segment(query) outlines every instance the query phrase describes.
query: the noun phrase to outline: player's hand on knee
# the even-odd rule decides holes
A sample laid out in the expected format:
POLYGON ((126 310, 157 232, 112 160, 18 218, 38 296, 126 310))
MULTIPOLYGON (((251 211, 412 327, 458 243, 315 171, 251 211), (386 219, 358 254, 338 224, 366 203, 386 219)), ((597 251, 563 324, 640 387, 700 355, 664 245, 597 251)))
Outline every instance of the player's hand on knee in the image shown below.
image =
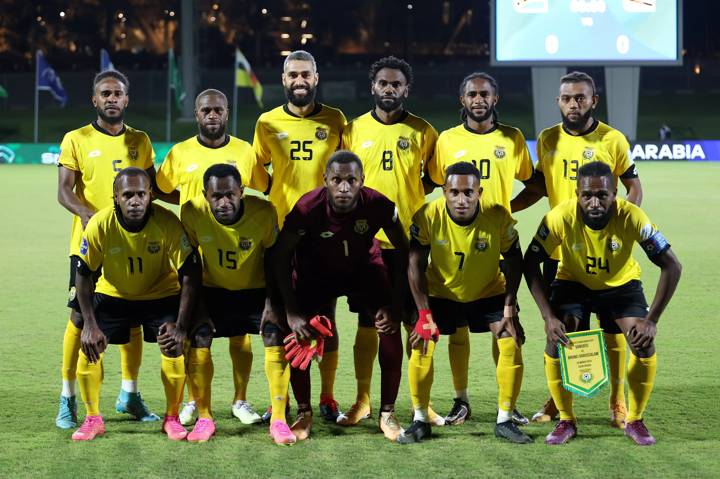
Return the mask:
POLYGON ((428 309, 422 309, 418 311, 418 319, 415 325, 414 332, 422 341, 422 354, 426 354, 430 340, 437 342, 439 339, 440 333, 436 323, 434 322, 431 311, 428 309))
POLYGON ((513 339, 517 347, 520 348, 524 342, 524 332, 518 320, 513 316, 504 316, 500 323, 500 328, 499 332, 497 336, 498 338, 502 337, 503 332, 507 332, 513 339))
POLYGON ((107 338, 97 326, 87 327, 89 326, 84 326, 81 335, 81 349, 91 363, 99 362, 100 358, 100 354, 104 352, 107 346, 107 338))
POLYGON ((629 337, 631 346, 636 349, 645 349, 652 346, 657 330, 656 322, 646 319, 639 319, 630 329, 627 336, 629 337))
POLYGON ((375 326, 378 332, 385 334, 393 334, 397 332, 399 328, 399 323, 393 319, 395 318, 390 307, 386 306, 379 308, 375 315, 375 326))
POLYGON ((184 342, 187 334, 183 329, 177 327, 175 323, 165 323, 160 326, 157 340, 162 352, 172 356, 182 354, 184 342))
POLYGON ((550 316, 545 321, 545 332, 549 341, 554 344, 560 344, 567 346, 571 344, 570 339, 566 335, 565 325, 557 317, 550 316))
POLYGON ((418 335, 416 331, 411 331, 408 338, 410 345, 412 349, 417 349, 419 348, 422 355, 427 355, 428 350, 430 342, 435 340, 430 339, 428 340, 424 339, 418 335))

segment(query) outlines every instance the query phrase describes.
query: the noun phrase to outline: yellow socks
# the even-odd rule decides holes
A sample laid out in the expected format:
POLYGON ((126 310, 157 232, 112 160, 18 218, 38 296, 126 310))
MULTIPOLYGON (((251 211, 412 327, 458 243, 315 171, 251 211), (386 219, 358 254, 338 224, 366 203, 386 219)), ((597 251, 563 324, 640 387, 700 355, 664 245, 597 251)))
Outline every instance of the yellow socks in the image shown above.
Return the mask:
POLYGON ((334 386, 339 358, 339 354, 338 350, 329 352, 325 352, 318 366, 320 372, 321 382, 321 396, 333 398, 334 392, 334 386))
POLYGON ((119 345, 120 355, 121 369, 122 389, 128 392, 137 392, 137 380, 142 360, 143 342, 142 327, 136 327, 130 329, 130 339, 128 343, 119 345))
MULTIPOLYGON (((433 361, 433 354, 435 347, 435 342, 429 342, 427 354, 421 354, 421 350, 419 346, 412 350, 408 366, 409 387, 412 402, 417 417, 418 413, 427 415, 430 399, 430 394, 432 386, 434 374, 433 361)), ((415 419, 423 420, 428 423, 428 418, 419 418, 415 419)))
POLYGON ((613 334, 605 333, 604 338, 606 343, 610 372, 611 390, 609 402, 612 405, 618 403, 625 404, 625 393, 624 389, 626 376, 627 344, 625 337, 622 333, 618 334, 613 334))
POLYGON ((523 363, 521 350, 516 345, 512 337, 497 339, 497 343, 499 354, 496 370, 496 374, 498 386, 498 410, 505 413, 501 422, 511 419, 511 415, 516 403, 522 383, 524 366, 523 363))
POLYGON ((648 358, 640 358, 631 353, 628 369, 628 414, 626 419, 626 423, 642 419, 643 413, 648 403, 654 384, 657 366, 657 353, 648 358))
POLYGON ((63 382, 62 396, 69 397, 75 396, 75 389, 76 373, 80 348, 80 338, 81 330, 74 325, 71 320, 68 320, 63 338, 62 365, 61 374, 63 382))
POLYGON ((564 389, 562 385, 562 380, 560 362, 559 358, 552 358, 544 352, 544 363, 546 376, 549 390, 559 412, 561 420, 575 420, 573 408, 573 402, 572 393, 564 389))
POLYGON ((166 415, 171 416, 178 415, 180 404, 182 400, 186 376, 185 369, 185 360, 183 355, 173 358, 161 355, 161 376, 166 398, 166 415))
POLYGON ((285 417, 288 390, 290 379, 290 368, 285 357, 285 352, 283 346, 270 346, 265 348, 265 370, 268 382, 271 399, 272 412, 271 423, 278 420, 286 423, 286 415, 285 417))
POLYGON ((253 360, 253 356, 250 335, 246 335, 231 337, 229 339, 229 352, 233 366, 233 377, 235 389, 235 396, 234 401, 242 400, 246 400, 247 386, 249 381, 253 360))
POLYGON ((470 351, 470 336, 468 327, 457 328, 456 332, 449 336, 448 353, 454 388, 457 397, 467 402, 468 374, 470 351))
POLYGON ((191 394, 195 401, 200 418, 212 418, 211 405, 211 386, 214 372, 214 368, 210 348, 191 348, 189 353, 188 376, 188 381, 191 394))
POLYGON ((86 355, 80 350, 77 365, 77 377, 83 402, 86 410, 86 414, 93 416, 100 415, 99 404, 100 390, 103 379, 103 371, 102 360, 104 353, 100 354, 100 360, 95 363, 90 363, 86 355))
POLYGON ((370 405, 370 392, 373 368, 378 351, 379 340, 376 328, 358 327, 353 349, 354 357, 355 376, 357 381, 357 393, 356 402, 370 405))

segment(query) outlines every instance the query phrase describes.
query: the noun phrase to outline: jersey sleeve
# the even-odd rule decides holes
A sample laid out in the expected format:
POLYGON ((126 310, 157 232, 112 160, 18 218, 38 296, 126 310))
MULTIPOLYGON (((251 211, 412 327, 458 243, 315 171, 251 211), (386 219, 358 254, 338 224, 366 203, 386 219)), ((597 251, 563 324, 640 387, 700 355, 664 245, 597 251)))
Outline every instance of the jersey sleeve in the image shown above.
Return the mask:
POLYGON ((80 171, 81 169, 77 157, 76 145, 70 133, 64 135, 63 139, 60 146, 60 154, 58 160, 58 165, 59 165, 74 171, 80 171))
POLYGON ((518 129, 515 139, 515 150, 518 156, 517 158, 516 165, 515 178, 521 181, 527 181, 532 177, 534 169, 527 145, 524 137, 518 129))
POLYGON ((502 215, 502 225, 500 247, 500 252, 507 252, 518 241, 519 235, 515 227, 517 223, 506 209, 502 207, 501 211, 502 215))
POLYGON ((544 152, 543 141, 543 137, 542 132, 538 137, 536 144, 536 148, 537 162, 535 166, 535 170, 539 172, 543 172, 544 167, 543 162, 544 152))
POLYGON ((93 216, 88 223, 83 233, 80 246, 79 256, 91 271, 98 271, 102 265, 103 259, 102 242, 97 216, 93 216))
POLYGON ((432 125, 428 124, 425 129, 424 128, 422 145, 421 158, 425 164, 429 164, 434 154, 438 138, 438 133, 432 125))
POLYGON ((268 214, 269 218, 267 230, 262 242, 263 247, 267 249, 273 246, 277 240, 278 234, 278 220, 276 211, 274 206, 270 205, 268 209, 268 214))
POLYGON ((563 235, 562 228, 562 219, 551 210, 551 211, 547 213, 541 222, 535 235, 534 236, 534 240, 542 246, 547 255, 551 255, 561 243, 563 235))
POLYGON ((660 255, 669 249, 671 245, 658 229, 656 225, 652 223, 648 216, 638 207, 631 209, 629 231, 634 236, 634 240, 639 243, 648 258, 652 259, 660 255))
POLYGON ((380 225, 384 229, 391 227, 399 221, 399 213, 395 203, 383 195, 379 195, 377 201, 377 205, 375 209, 380 225))
POLYGON ((353 151, 353 143, 352 138, 353 122, 350 122, 342 131, 340 148, 343 149, 353 151))
POLYGON ((196 222, 197 211, 191 201, 187 201, 181 208, 181 212, 180 216, 182 225, 192 246, 196 248, 199 246, 199 239, 197 235, 197 220, 196 222))
POLYGON ((169 218, 166 234, 167 234, 167 254, 174 267, 178 270, 182 267, 186 259, 193 253, 194 249, 179 219, 175 218, 169 218))
POLYGON ((175 147, 170 149, 156 175, 156 182, 161 191, 167 193, 171 193, 177 188, 179 181, 176 170, 175 165, 176 162, 174 153, 175 147))
POLYGON ((154 167, 154 164, 156 156, 154 149, 150 140, 147 134, 143 132, 142 135, 142 146, 143 156, 141 159, 143 163, 142 169, 146 170, 150 168, 154 167))
POLYGON ((303 236, 308 229, 309 223, 309 213, 301 206, 299 201, 298 201, 288 215, 285 217, 282 230, 296 235, 303 236))
POLYGON ((630 147, 626 138, 618 131, 616 137, 613 141, 613 146, 615 157, 615 168, 613 172, 614 176, 619 177, 625 175, 625 177, 637 177, 637 173, 633 167, 635 163, 630 159, 629 152, 630 147))
POLYGON ((428 207, 425 205, 418 210, 413 217, 413 221, 410 230, 411 238, 423 246, 430 246, 430 239, 429 222, 427 216, 428 207))
POLYGON ((336 149, 342 148, 342 141, 345 129, 347 128, 348 124, 347 120, 344 114, 339 110, 338 131, 339 135, 338 136, 338 146, 337 144, 336 149))
POLYGON ((427 164, 427 174, 431 182, 437 185, 444 185, 444 176, 445 166, 444 164, 443 141, 442 137, 439 137, 436 143, 431 157, 427 164))
POLYGON ((257 162, 260 166, 265 167, 271 164, 271 153, 266 145, 266 141, 263 124, 260 118, 258 120, 255 129, 253 141, 253 147, 257 162))
POLYGON ((244 160, 242 161, 252 165, 251 176, 250 180, 247 182, 247 186, 259 192, 267 192, 269 185, 270 177, 268 172, 261 162, 257 159, 255 150, 251 147, 246 151, 244 160))

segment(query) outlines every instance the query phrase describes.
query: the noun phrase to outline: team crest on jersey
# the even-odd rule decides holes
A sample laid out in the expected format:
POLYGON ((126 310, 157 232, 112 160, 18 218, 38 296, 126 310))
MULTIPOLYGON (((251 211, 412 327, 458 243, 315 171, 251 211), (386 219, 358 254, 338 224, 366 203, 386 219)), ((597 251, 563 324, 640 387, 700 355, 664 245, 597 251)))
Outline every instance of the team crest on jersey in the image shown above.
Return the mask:
POLYGON ((594 154, 594 152, 592 148, 585 148, 583 152, 583 158, 587 160, 589 160, 593 158, 594 154))
POLYGON ((495 157, 498 159, 502 159, 504 158, 506 154, 505 149, 503 146, 496 146, 494 152, 495 157))
POLYGON ((360 220, 356 220, 354 227, 354 231, 359 234, 364 234, 368 232, 369 230, 369 226, 366 219, 358 219, 360 220))
POLYGON ((160 243, 161 242, 156 241, 152 241, 148 243, 148 245, 147 249, 150 254, 155 254, 159 252, 161 248, 160 243))
POLYGON ((128 155, 131 161, 136 161, 138 157, 138 150, 136 146, 132 146, 128 147, 128 155))
POLYGON ((620 249, 620 243, 618 239, 614 237, 613 236, 610 240, 609 245, 609 249, 614 252, 620 249))
POLYGON ((476 250, 482 252, 483 252, 487 249, 488 245, 488 243, 487 238, 477 238, 474 245, 476 250))
POLYGON ((318 140, 322 141, 327 139, 328 137, 328 133, 327 129, 319 127, 316 128, 315 136, 318 140))
POLYGON ((238 247, 243 251, 247 251, 251 249, 253 244, 251 238, 240 237, 239 240, 238 247))
POLYGON ((408 149, 410 145, 410 141, 408 138, 400 136, 398 140, 397 145, 400 150, 406 150, 408 149))

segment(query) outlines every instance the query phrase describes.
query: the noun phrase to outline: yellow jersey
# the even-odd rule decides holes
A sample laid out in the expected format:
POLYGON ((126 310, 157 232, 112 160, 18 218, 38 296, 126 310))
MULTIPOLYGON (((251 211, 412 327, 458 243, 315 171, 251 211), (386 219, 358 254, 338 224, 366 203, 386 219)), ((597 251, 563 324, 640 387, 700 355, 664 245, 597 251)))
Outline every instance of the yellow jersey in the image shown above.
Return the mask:
POLYGON ((157 185, 163 192, 170 193, 176 189, 180 189, 180 205, 184 204, 195 196, 202 195, 203 189, 203 175, 210 166, 220 163, 235 165, 240 173, 242 184, 261 192, 267 191, 269 176, 267 172, 262 166, 257 164, 252 146, 247 141, 228 135, 224 144, 218 147, 211 147, 203 143, 198 136, 193 137, 175 145, 171 148, 157 173, 157 185))
POLYGON ((277 237, 277 220, 275 210, 271 203, 258 197, 248 196, 243 197, 243 213, 239 221, 231 225, 223 225, 216 220, 204 196, 197 196, 183 205, 181 212, 182 221, 191 243, 201 251, 203 266, 203 285, 211 287, 232 290, 254 289, 265 287, 264 252, 274 244, 277 237))
POLYGON ((459 225, 448 215, 445 197, 441 197, 423 206, 414 216, 411 231, 412 236, 419 244, 430 248, 430 260, 426 274, 430 296, 442 298, 464 303, 505 293, 506 289, 505 279, 499 268, 501 252, 506 252, 518 239, 515 222, 508 211, 500 205, 486 205, 481 202, 477 216, 469 225, 459 225))
MULTIPOLYGON (((116 174, 122 169, 133 166, 146 170, 153 167, 155 156, 149 137, 146 133, 126 125, 118 135, 111 135, 94 122, 81 128, 68 132, 64 137, 61 143, 58 165, 81 174, 76 182, 75 193, 79 200, 95 211, 113 205, 113 182, 116 174)), ((70 255, 78 255, 83 228, 79 216, 73 216, 70 244, 70 255)))
MULTIPOLYGON (((392 124, 384 124, 377 118, 374 110, 350 121, 342 134, 342 148, 349 150, 358 155, 362 162, 365 178, 364 185, 380 192, 396 204, 403 230, 408 232, 414 213, 424 204, 425 198, 422 177, 424 166, 432 156, 438 136, 436 130, 425 120, 405 111, 399 120, 392 124)), ((382 248, 390 249, 394 248, 382 229, 377 236, 382 248)))
POLYGON ((301 195, 323 185, 323 175, 327 160, 340 144, 342 131, 346 124, 346 119, 341 110, 317 103, 315 109, 303 118, 292 113, 286 104, 264 113, 259 118, 256 125, 253 145, 258 162, 265 167, 272 165, 272 177, 269 198, 276 209, 280 226, 301 195))
POLYGON ((482 202, 488 204, 500 204, 510 211, 514 179, 525 181, 529 180, 534 172, 532 161, 523 135, 519 129, 498 122, 490 131, 481 134, 469 129, 465 123, 444 131, 439 135, 434 156, 427 167, 431 181, 438 185, 444 185, 446 168, 461 161, 473 163, 480 171, 481 177, 480 185, 483 189, 482 202))
POLYGON ((629 144, 622 133, 602 122, 598 121, 587 133, 577 136, 567 133, 561 123, 541 131, 537 141, 537 160, 536 171, 543 173, 549 202, 551 209, 567 200, 576 198, 577 172, 583 164, 599 160, 609 165, 616 179, 621 176, 637 177, 633 161, 629 158, 629 144))
POLYGON ((617 198, 615 209, 608 224, 602 230, 594 230, 585 225, 582 218, 580 207, 575 199, 565 201, 546 214, 536 233, 534 238, 544 249, 548 256, 559 246, 561 253, 556 279, 579 282, 591 290, 601 290, 623 285, 632 280, 639 279, 641 271, 638 262, 631 256, 635 242, 643 242, 655 234, 656 228, 645 213, 637 206, 625 200, 617 198))
POLYGON ((102 267, 102 273, 95 287, 96 292, 111 296, 128 300, 145 300, 158 299, 179 294, 180 288, 177 271, 192 253, 193 249, 178 218, 170 211, 158 205, 151 205, 150 217, 143 229, 137 232, 131 232, 125 229, 116 216, 114 206, 102 209, 91 218, 80 242, 79 255, 92 272, 102 267))

